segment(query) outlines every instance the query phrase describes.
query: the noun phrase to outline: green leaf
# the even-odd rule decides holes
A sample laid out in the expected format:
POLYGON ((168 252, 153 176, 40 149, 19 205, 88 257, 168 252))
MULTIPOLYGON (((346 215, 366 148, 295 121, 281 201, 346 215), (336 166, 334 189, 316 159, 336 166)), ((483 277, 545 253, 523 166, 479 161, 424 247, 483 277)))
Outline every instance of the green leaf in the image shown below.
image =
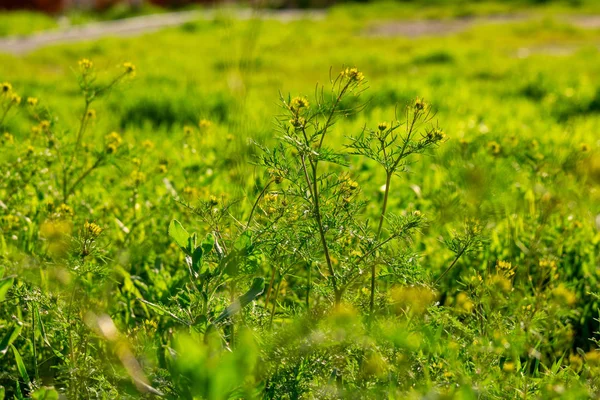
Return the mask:
POLYGON ((59 396, 58 392, 53 388, 42 387, 31 394, 32 399, 37 400, 58 400, 59 396))
POLYGON ((4 301, 7 293, 8 291, 12 286, 14 282, 14 278, 13 277, 10 277, 0 280, 0 302, 4 301))
POLYGON ((2 386, 0 386, 0 400, 4 400, 5 396, 5 388, 2 386))
POLYGON ((249 290, 243 295, 239 297, 220 314, 214 322, 215 324, 220 322, 234 315, 247 305, 257 298, 259 295, 263 293, 265 286, 265 279, 261 277, 256 277, 258 278, 254 278, 253 282, 249 290))
POLYGON ((169 236, 173 239, 180 248, 189 255, 191 253, 187 249, 188 244, 189 246, 190 235, 181 224, 178 220, 172 220, 169 226, 168 231, 169 236))
POLYGON ((199 273, 204 252, 203 251, 202 246, 198 246, 200 247, 196 247, 192 255, 192 268, 194 272, 199 273))
POLYGON ((6 354, 10 346, 19 335, 21 331, 22 327, 22 322, 17 322, 8 332, 4 337, 0 343, 0 357, 6 354))
POLYGON ((213 250, 215 241, 214 237, 210 234, 208 234, 201 244, 202 249, 204 254, 208 254, 209 253, 213 250))
POLYGON ((30 379, 27 370, 20 354, 16 348, 11 343, 10 347, 12 348, 19 373, 20 374, 22 379, 28 384, 30 383, 30 379))

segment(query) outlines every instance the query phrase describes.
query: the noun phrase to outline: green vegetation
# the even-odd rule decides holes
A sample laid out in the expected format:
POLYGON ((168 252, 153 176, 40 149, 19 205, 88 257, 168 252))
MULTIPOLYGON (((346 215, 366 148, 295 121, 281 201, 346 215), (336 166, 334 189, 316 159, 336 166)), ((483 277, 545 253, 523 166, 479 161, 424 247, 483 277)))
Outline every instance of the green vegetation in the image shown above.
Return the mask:
POLYGON ((393 35, 392 12, 383 19, 375 17, 378 5, 368 5, 360 16, 358 4, 336 8, 325 20, 282 23, 270 20, 236 21, 224 15, 140 37, 47 47, 22 57, 0 54, 0 382, 8 398, 140 398, 442 398, 597 398, 600 394, 599 312, 600 244, 600 62, 598 29, 583 29, 543 7, 527 21, 466 27, 459 33, 409 39, 393 35))

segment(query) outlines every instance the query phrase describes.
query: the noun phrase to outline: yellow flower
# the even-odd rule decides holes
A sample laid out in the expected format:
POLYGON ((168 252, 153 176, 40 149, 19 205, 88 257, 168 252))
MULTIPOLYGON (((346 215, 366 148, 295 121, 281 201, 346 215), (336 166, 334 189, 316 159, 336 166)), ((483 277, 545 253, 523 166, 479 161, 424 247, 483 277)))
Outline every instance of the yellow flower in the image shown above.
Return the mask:
POLYGON ((193 128, 189 126, 184 126, 183 131, 184 129, 184 134, 189 136, 190 135, 193 133, 193 128))
POLYGON ((500 144, 495 141, 492 141, 487 144, 488 149, 493 155, 497 155, 501 152, 501 148, 500 144))
POLYGON ((37 105, 38 103, 38 99, 33 97, 28 97, 27 99, 27 103, 28 105, 33 107, 37 105))
POLYGON ((7 132, 5 132, 2 137, 2 143, 14 143, 14 136, 11 134, 7 132))
POLYGON ((14 92, 11 96, 11 102, 12 102, 18 105, 21 101, 21 97, 15 93, 14 92))
POLYGON ((105 150, 107 154, 113 154, 118 150, 118 146, 114 143, 108 143, 105 150))
POLYGON ((143 172, 139 171, 133 171, 131 174, 131 178, 136 186, 144 182, 146 178, 146 176, 143 172))
POLYGON ((216 206, 218 204, 218 200, 216 196, 212 195, 211 195, 209 199, 209 205, 212 206, 216 206))
POLYGON ((418 111, 424 110, 427 105, 426 102, 422 99, 417 97, 415 100, 414 105, 413 105, 415 110, 418 111))
POLYGON ((40 129, 45 131, 49 129, 50 125, 50 121, 46 120, 42 120, 39 125, 40 129))
POLYGON ((379 131, 383 131, 387 130, 389 126, 387 122, 382 122, 378 124, 378 129, 379 131))
POLYGON ((87 233, 92 237, 96 237, 100 235, 103 230, 100 226, 93 222, 91 223, 86 221, 84 225, 84 228, 87 233))
POLYGON ((144 147, 146 149, 150 149, 154 148, 154 143, 152 141, 148 140, 145 140, 141 142, 142 147, 144 147))
POLYGON ((125 69, 126 73, 132 77, 134 77, 136 73, 136 69, 135 65, 130 62, 126 62, 122 65, 125 69))
POLYGON ((466 293, 462 292, 461 292, 457 295, 456 300, 456 305, 461 309, 467 312, 471 312, 473 310, 474 306, 473 302, 471 301, 466 293))
POLYGON ((341 72, 340 76, 348 78, 349 81, 355 82, 359 83, 364 80, 364 74, 354 67, 355 68, 347 68, 341 72))
POLYGON ((213 124, 209 121, 210 120, 202 119, 199 121, 199 125, 200 129, 207 129, 213 124))
POLYGON ((95 118, 96 116, 96 111, 93 109, 89 109, 86 113, 86 117, 89 119, 95 118))
POLYGON ((60 215, 68 216, 72 216, 74 213, 72 208, 66 204, 62 203, 57 209, 57 213, 60 215))
POLYGON ((513 372, 515 368, 515 366, 513 362, 505 362, 502 368, 504 372, 513 372))
POLYGON ((290 109, 296 113, 300 111, 301 109, 309 107, 309 103, 307 99, 304 97, 296 97, 291 100, 290 105, 290 109))
POLYGON ((586 153, 590 151, 591 149, 591 148, 587 143, 583 143, 581 144, 580 145, 580 150, 582 153, 586 153))
POLYGON ((157 172, 160 173, 166 173, 168 170, 167 165, 163 164, 159 164, 157 168, 157 172))
POLYGON ((85 72, 86 72, 93 68, 93 62, 86 58, 79 60, 78 64, 79 64, 80 69, 85 72))
POLYGON ((12 86, 11 84, 7 82, 3 82, 0 86, 0 90, 2 93, 3 94, 7 94, 11 92, 12 90, 12 86))
POLYGON ((121 144, 122 140, 121 136, 119 133, 115 132, 111 132, 111 133, 105 136, 105 138, 106 142, 110 144, 114 144, 117 146, 121 144))
POLYGON ((568 289, 561 283, 553 290, 552 294, 555 299, 562 303, 566 305, 571 306, 575 304, 577 300, 575 293, 568 289))

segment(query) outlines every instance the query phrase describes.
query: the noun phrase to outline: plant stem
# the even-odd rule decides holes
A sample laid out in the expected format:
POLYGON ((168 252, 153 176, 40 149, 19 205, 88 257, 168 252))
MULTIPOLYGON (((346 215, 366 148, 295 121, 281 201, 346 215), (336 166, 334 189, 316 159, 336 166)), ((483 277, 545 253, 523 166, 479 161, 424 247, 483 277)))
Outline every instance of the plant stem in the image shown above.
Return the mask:
POLYGON ((268 188, 274 181, 274 179, 272 179, 268 181, 259 195, 256 199, 253 205, 246 224, 245 230, 247 230, 248 229, 252 219, 253 215, 258 204, 260 200, 264 195, 266 192, 268 188))
POLYGON ((464 244, 466 245, 459 251, 454 259, 447 269, 438 277, 434 283, 436 286, 442 278, 451 270, 458 260, 463 254, 467 249, 469 246, 468 244, 464 244))

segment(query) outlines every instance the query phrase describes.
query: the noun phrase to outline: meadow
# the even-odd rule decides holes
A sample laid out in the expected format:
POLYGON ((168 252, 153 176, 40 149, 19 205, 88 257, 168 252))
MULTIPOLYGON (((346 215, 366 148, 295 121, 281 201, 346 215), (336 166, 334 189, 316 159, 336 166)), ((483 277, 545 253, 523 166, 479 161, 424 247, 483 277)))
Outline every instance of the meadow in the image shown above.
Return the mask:
POLYGON ((441 5, 426 10, 400 3, 336 5, 323 18, 286 22, 267 19, 238 20, 227 14, 140 36, 45 47, 24 55, 0 55, 0 398, 209 398, 386 398, 477 399, 498 398, 585 399, 600 397, 600 268, 600 28, 577 23, 578 13, 594 11, 594 2, 582 9, 549 4, 517 11, 500 2, 464 10, 441 5), (519 11, 519 18, 470 25, 461 30, 409 37, 397 33, 398 20, 519 11))

